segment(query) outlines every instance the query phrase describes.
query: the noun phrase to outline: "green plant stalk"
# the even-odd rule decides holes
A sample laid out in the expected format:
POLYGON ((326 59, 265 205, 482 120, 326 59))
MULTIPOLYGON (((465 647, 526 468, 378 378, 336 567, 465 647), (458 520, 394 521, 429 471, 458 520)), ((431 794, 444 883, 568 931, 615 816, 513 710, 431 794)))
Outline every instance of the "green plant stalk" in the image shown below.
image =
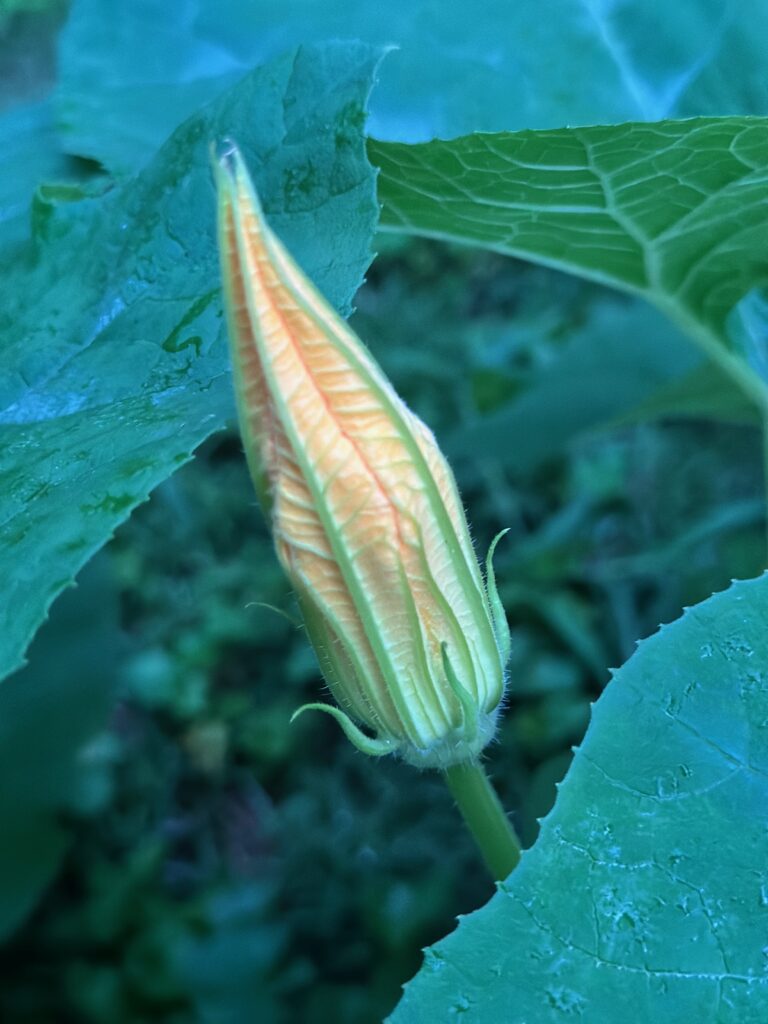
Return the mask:
POLYGON ((473 837, 494 880, 500 881, 506 878, 519 862, 521 855, 520 841, 500 802, 480 761, 465 761, 447 768, 444 772, 446 783, 473 837))

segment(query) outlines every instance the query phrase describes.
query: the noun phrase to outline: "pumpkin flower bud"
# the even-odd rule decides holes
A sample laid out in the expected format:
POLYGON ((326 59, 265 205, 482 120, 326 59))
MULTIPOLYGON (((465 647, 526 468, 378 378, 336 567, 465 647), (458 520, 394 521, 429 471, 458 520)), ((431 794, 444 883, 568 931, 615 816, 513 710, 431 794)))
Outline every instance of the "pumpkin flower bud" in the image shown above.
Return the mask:
POLYGON ((278 557, 295 589, 309 636, 337 706, 306 704, 331 713, 360 750, 376 755, 394 752, 415 766, 444 768, 476 756, 492 736, 503 691, 510 636, 491 567, 492 545, 484 582, 452 473, 428 428, 406 407, 360 340, 309 281, 267 225, 242 158, 234 145, 227 142, 215 162, 219 202, 219 238, 238 413, 249 465, 264 509, 270 518, 278 557))

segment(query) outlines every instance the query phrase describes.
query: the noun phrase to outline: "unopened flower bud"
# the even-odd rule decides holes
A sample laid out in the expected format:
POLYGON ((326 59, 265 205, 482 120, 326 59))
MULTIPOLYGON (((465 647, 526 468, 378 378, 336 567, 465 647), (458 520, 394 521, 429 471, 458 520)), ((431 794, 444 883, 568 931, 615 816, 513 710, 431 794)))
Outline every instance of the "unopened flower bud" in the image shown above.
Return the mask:
POLYGON ((293 585, 324 676, 338 706, 311 704, 336 716, 348 737, 369 755, 395 752, 412 764, 443 768, 476 755, 492 737, 503 690, 510 635, 495 585, 490 552, 484 581, 475 555, 453 475, 428 428, 406 407, 360 340, 310 282, 267 225, 242 158, 234 145, 229 144, 216 161, 221 259, 240 424, 251 472, 271 524, 278 556, 293 585))

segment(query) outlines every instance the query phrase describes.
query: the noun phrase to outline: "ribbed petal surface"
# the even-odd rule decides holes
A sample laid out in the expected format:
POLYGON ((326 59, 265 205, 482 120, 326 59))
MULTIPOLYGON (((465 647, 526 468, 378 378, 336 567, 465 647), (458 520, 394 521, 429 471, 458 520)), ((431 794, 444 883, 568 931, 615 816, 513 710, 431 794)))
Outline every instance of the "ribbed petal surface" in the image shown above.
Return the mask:
POLYGON ((484 588, 452 473, 429 431, 401 401, 364 346, 306 278, 266 224, 241 159, 230 152, 219 168, 221 243, 239 407, 252 471, 270 507, 277 552, 308 613, 308 627, 335 695, 344 708, 378 732, 397 737, 420 749, 428 749, 462 726, 462 709, 443 672, 441 645, 445 644, 457 679, 483 713, 496 709, 503 691, 503 673, 484 588))

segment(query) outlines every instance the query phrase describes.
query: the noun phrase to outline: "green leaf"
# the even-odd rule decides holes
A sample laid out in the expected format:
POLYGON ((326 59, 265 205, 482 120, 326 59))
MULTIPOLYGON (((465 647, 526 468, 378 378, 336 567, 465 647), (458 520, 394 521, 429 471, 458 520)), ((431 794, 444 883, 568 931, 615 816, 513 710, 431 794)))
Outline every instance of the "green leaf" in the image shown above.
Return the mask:
POLYGON ((536 843, 488 906, 464 919, 453 934, 426 953, 424 964, 390 1021, 399 1024, 460 1018, 468 1024, 507 1021, 558 1024, 571 1017, 594 1024, 615 1024, 619 1007, 633 1020, 661 1024, 760 1024, 768 1018, 766 821, 768 814, 768 576, 743 582, 695 607, 641 645, 594 706, 592 722, 536 843))
POLYGON ((390 228, 471 243, 566 270, 647 298, 688 332, 758 402, 766 403, 766 389, 741 358, 726 348, 728 315, 745 293, 768 280, 765 240, 768 227, 768 205, 765 200, 768 171, 768 119, 732 117, 475 136, 417 145, 371 142, 370 157, 381 169, 379 184, 383 223, 390 228))
POLYGON ((742 389, 738 388, 715 363, 706 361, 684 376, 662 387, 629 411, 619 417, 620 423, 633 423, 669 417, 702 418, 734 423, 760 423, 755 405, 747 399, 742 389))
POLYGON ((0 677, 20 665, 24 648, 56 595, 153 487, 189 458, 196 445, 227 421, 232 405, 219 295, 219 275, 215 241, 215 200, 209 166, 208 142, 229 133, 238 141, 255 176, 272 224, 324 293, 345 313, 367 265, 376 212, 372 170, 366 161, 361 133, 365 101, 378 55, 363 44, 328 44, 302 48, 256 71, 180 128, 142 175, 103 196, 64 204, 40 198, 35 209, 36 241, 26 261, 4 280, 4 307, 0 322, 0 559, 5 583, 0 611, 0 677))
POLYGON ((98 159, 119 173, 142 165, 181 117, 227 86, 238 73, 290 46, 313 39, 352 38, 398 47, 385 64, 374 99, 371 130, 379 138, 416 141, 477 131, 515 130, 708 114, 768 114, 768 56, 763 41, 768 33, 768 10, 762 0, 742 0, 725 8, 720 0, 681 0, 672 8, 650 0, 626 0, 619 4, 593 0, 550 0, 543 16, 540 3, 435 5, 434 0, 395 0, 385 5, 375 0, 296 0, 288 5, 255 4, 249 0, 146 0, 75 0, 61 43, 59 100, 63 130, 71 151, 98 159))
POLYGON ((493 452, 495 460, 519 473, 529 472, 545 460, 562 453, 578 434, 612 424, 616 419, 690 372, 697 362, 696 353, 674 326, 643 302, 605 301, 594 305, 585 324, 572 332, 559 357, 537 371, 522 392, 496 410, 465 425, 450 436, 450 451, 466 457, 480 450, 493 452))
POLYGON ((0 835, 0 940, 9 934, 26 916, 53 875, 71 837, 61 818, 79 794, 92 805, 93 791, 104 787, 104 767, 94 740, 105 727, 116 688, 119 645, 117 595, 106 567, 97 560, 85 571, 77 588, 64 596, 30 650, 30 665, 0 688, 0 835))
POLYGON ((55 96, 62 142, 68 151, 100 161, 114 174, 124 174, 145 166, 176 125, 240 80, 253 64, 262 62, 302 40, 289 41, 277 50, 254 52, 251 59, 243 59, 215 42, 215 25, 199 25, 205 3, 189 0, 168 4, 152 0, 138 5, 130 0, 75 0, 59 43, 59 80, 55 96))
POLYGON ((742 357, 750 368, 764 383, 768 385, 768 291, 765 287, 752 289, 744 295, 731 311, 728 320, 728 332, 735 349, 742 357))
MULTIPOLYGON (((224 888, 209 890, 200 901, 198 916, 205 925, 187 929, 171 944, 164 944, 164 950, 170 957, 182 991, 194 1002, 196 1019, 202 1024, 212 1024, 217 1021, 258 1021, 262 1024, 276 1024, 284 1015, 279 1008, 271 980, 287 950, 290 940, 289 926, 283 914, 269 916, 271 893, 268 879, 258 878, 247 882, 238 880, 224 888)), ((148 973, 157 971, 156 962, 153 958, 147 962, 148 973)))
POLYGON ((0 158, 0 243, 4 246, 27 241, 30 229, 29 205, 35 187, 42 180, 66 181, 74 177, 71 163, 58 152, 50 100, 15 108, 0 116, 0 138, 3 142, 0 158))

